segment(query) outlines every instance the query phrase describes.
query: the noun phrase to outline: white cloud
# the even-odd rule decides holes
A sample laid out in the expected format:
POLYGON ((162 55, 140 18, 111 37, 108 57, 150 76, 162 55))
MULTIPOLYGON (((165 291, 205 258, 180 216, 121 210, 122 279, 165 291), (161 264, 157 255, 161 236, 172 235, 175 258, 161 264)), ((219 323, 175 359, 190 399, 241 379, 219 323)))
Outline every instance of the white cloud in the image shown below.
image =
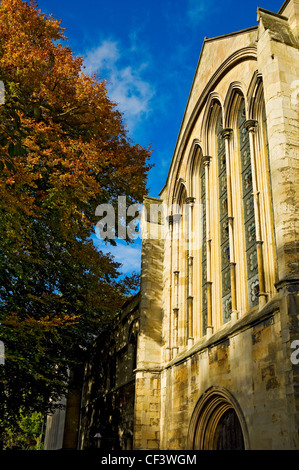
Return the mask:
POLYGON ((207 13, 208 13, 211 8, 211 1, 201 0, 188 0, 187 13, 188 16, 191 22, 195 24, 206 18, 207 13))
POLYGON ((108 40, 104 40, 101 45, 91 50, 89 50, 85 56, 84 63, 86 75, 87 74, 91 75, 103 68, 109 68, 114 67, 115 62, 119 59, 119 53, 118 49, 117 42, 108 40))
POLYGON ((84 60, 85 70, 87 74, 99 74, 100 78, 106 78, 109 98, 117 104, 120 111, 124 113, 124 118, 130 131, 139 119, 147 115, 150 111, 151 100, 155 93, 153 85, 144 77, 144 73, 146 73, 147 65, 144 61, 138 62, 138 52, 135 45, 129 50, 121 50, 120 44, 116 41, 110 40, 104 40, 99 46, 87 52, 84 60))
POLYGON ((134 271, 136 272, 140 272, 141 262, 141 247, 126 245, 117 245, 112 252, 118 262, 122 264, 121 270, 124 274, 128 274, 134 271))
POLYGON ((95 245, 104 253, 111 253, 112 257, 113 255, 116 261, 123 265, 118 269, 123 273, 121 274, 129 275, 133 272, 140 273, 141 263, 141 242, 128 245, 124 242, 118 241, 117 246, 106 245, 103 241, 98 239, 94 239, 95 245))

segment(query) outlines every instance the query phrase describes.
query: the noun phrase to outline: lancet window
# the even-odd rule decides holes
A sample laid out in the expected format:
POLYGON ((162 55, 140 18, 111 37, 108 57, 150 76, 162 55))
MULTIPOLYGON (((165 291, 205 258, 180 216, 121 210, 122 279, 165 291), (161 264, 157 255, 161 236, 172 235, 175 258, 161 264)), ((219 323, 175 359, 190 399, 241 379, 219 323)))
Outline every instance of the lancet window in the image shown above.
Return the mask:
POLYGON ((178 192, 177 200, 181 209, 181 215, 178 230, 179 237, 173 246, 174 254, 177 250, 177 261, 173 267, 173 315, 172 320, 173 348, 178 351, 186 345, 191 345, 194 338, 211 334, 224 323, 237 319, 249 309, 262 304, 262 296, 266 297, 264 282, 261 222, 265 223, 261 218, 260 201, 265 204, 265 199, 260 199, 260 190, 264 188, 261 183, 264 153, 261 153, 262 144, 257 141, 263 116, 252 114, 256 120, 247 118, 244 96, 238 89, 235 94, 228 98, 223 110, 217 98, 209 103, 206 120, 205 143, 203 137, 203 145, 210 156, 205 156, 199 146, 196 166, 191 158, 188 176, 178 192))
POLYGON ((256 243, 256 233, 254 207, 254 202, 252 178, 251 160, 250 149, 249 135, 245 125, 246 121, 245 106, 244 98, 241 104, 239 113, 238 126, 240 147, 241 167, 243 205, 244 215, 245 243, 246 256, 247 274, 248 293, 249 299, 249 308, 250 308, 258 304, 259 281, 258 276, 258 269, 256 243))

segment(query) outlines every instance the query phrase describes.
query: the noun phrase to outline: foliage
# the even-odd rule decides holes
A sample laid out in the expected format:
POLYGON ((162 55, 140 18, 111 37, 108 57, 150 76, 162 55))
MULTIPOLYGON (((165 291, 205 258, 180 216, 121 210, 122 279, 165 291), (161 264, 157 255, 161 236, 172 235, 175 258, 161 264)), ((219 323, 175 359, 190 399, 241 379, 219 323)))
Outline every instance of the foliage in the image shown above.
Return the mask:
POLYGON ((146 179, 151 151, 131 142, 124 127, 121 114, 107 96, 106 83, 84 74, 83 59, 74 56, 69 47, 65 46, 64 32, 58 21, 41 13, 34 2, 27 3, 21 0, 2 0, 0 8, 0 79, 5 83, 5 104, 0 107, 0 337, 6 346, 5 367, 0 367, 0 390, 1 396, 0 423, 10 420, 10 426, 18 421, 20 412, 44 412, 51 400, 55 401, 65 390, 68 369, 84 359, 85 352, 97 334, 105 328, 137 279, 119 279, 119 265, 112 257, 97 250, 91 238, 96 221, 95 207, 103 202, 115 204, 119 195, 126 195, 128 204, 141 202, 146 190, 146 179))
POLYGON ((42 450, 43 448, 42 440, 43 424, 44 419, 41 413, 35 412, 29 415, 23 415, 21 412, 18 423, 18 426, 10 428, 9 425, 6 428, 6 433, 3 444, 3 450, 42 450))

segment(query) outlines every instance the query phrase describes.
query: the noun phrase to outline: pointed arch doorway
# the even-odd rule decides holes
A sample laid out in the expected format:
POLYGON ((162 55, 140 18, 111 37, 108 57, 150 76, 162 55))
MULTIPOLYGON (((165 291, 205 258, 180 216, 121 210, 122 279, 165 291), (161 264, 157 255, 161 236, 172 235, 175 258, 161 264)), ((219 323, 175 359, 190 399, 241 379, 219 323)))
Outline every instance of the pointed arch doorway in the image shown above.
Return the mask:
POLYGON ((212 387, 205 392, 199 400, 192 415, 188 432, 187 444, 188 449, 199 450, 244 450, 249 448, 248 437, 245 420, 238 404, 232 395, 225 389, 212 387))

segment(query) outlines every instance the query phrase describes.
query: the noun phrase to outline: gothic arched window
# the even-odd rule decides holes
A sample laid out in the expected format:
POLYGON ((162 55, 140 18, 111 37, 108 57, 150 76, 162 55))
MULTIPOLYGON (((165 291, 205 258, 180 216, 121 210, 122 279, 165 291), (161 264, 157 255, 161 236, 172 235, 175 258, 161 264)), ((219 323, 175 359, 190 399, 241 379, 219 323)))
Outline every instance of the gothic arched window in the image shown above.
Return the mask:
POLYGON ((239 139, 240 145, 241 167, 243 205, 244 215, 245 243, 246 254, 247 276, 249 303, 249 308, 250 308, 258 304, 259 281, 258 276, 258 268, 256 242, 256 233, 254 207, 254 202, 251 165, 250 146, 248 131, 245 126, 246 119, 245 110, 245 104, 244 99, 242 99, 238 119, 239 139))

